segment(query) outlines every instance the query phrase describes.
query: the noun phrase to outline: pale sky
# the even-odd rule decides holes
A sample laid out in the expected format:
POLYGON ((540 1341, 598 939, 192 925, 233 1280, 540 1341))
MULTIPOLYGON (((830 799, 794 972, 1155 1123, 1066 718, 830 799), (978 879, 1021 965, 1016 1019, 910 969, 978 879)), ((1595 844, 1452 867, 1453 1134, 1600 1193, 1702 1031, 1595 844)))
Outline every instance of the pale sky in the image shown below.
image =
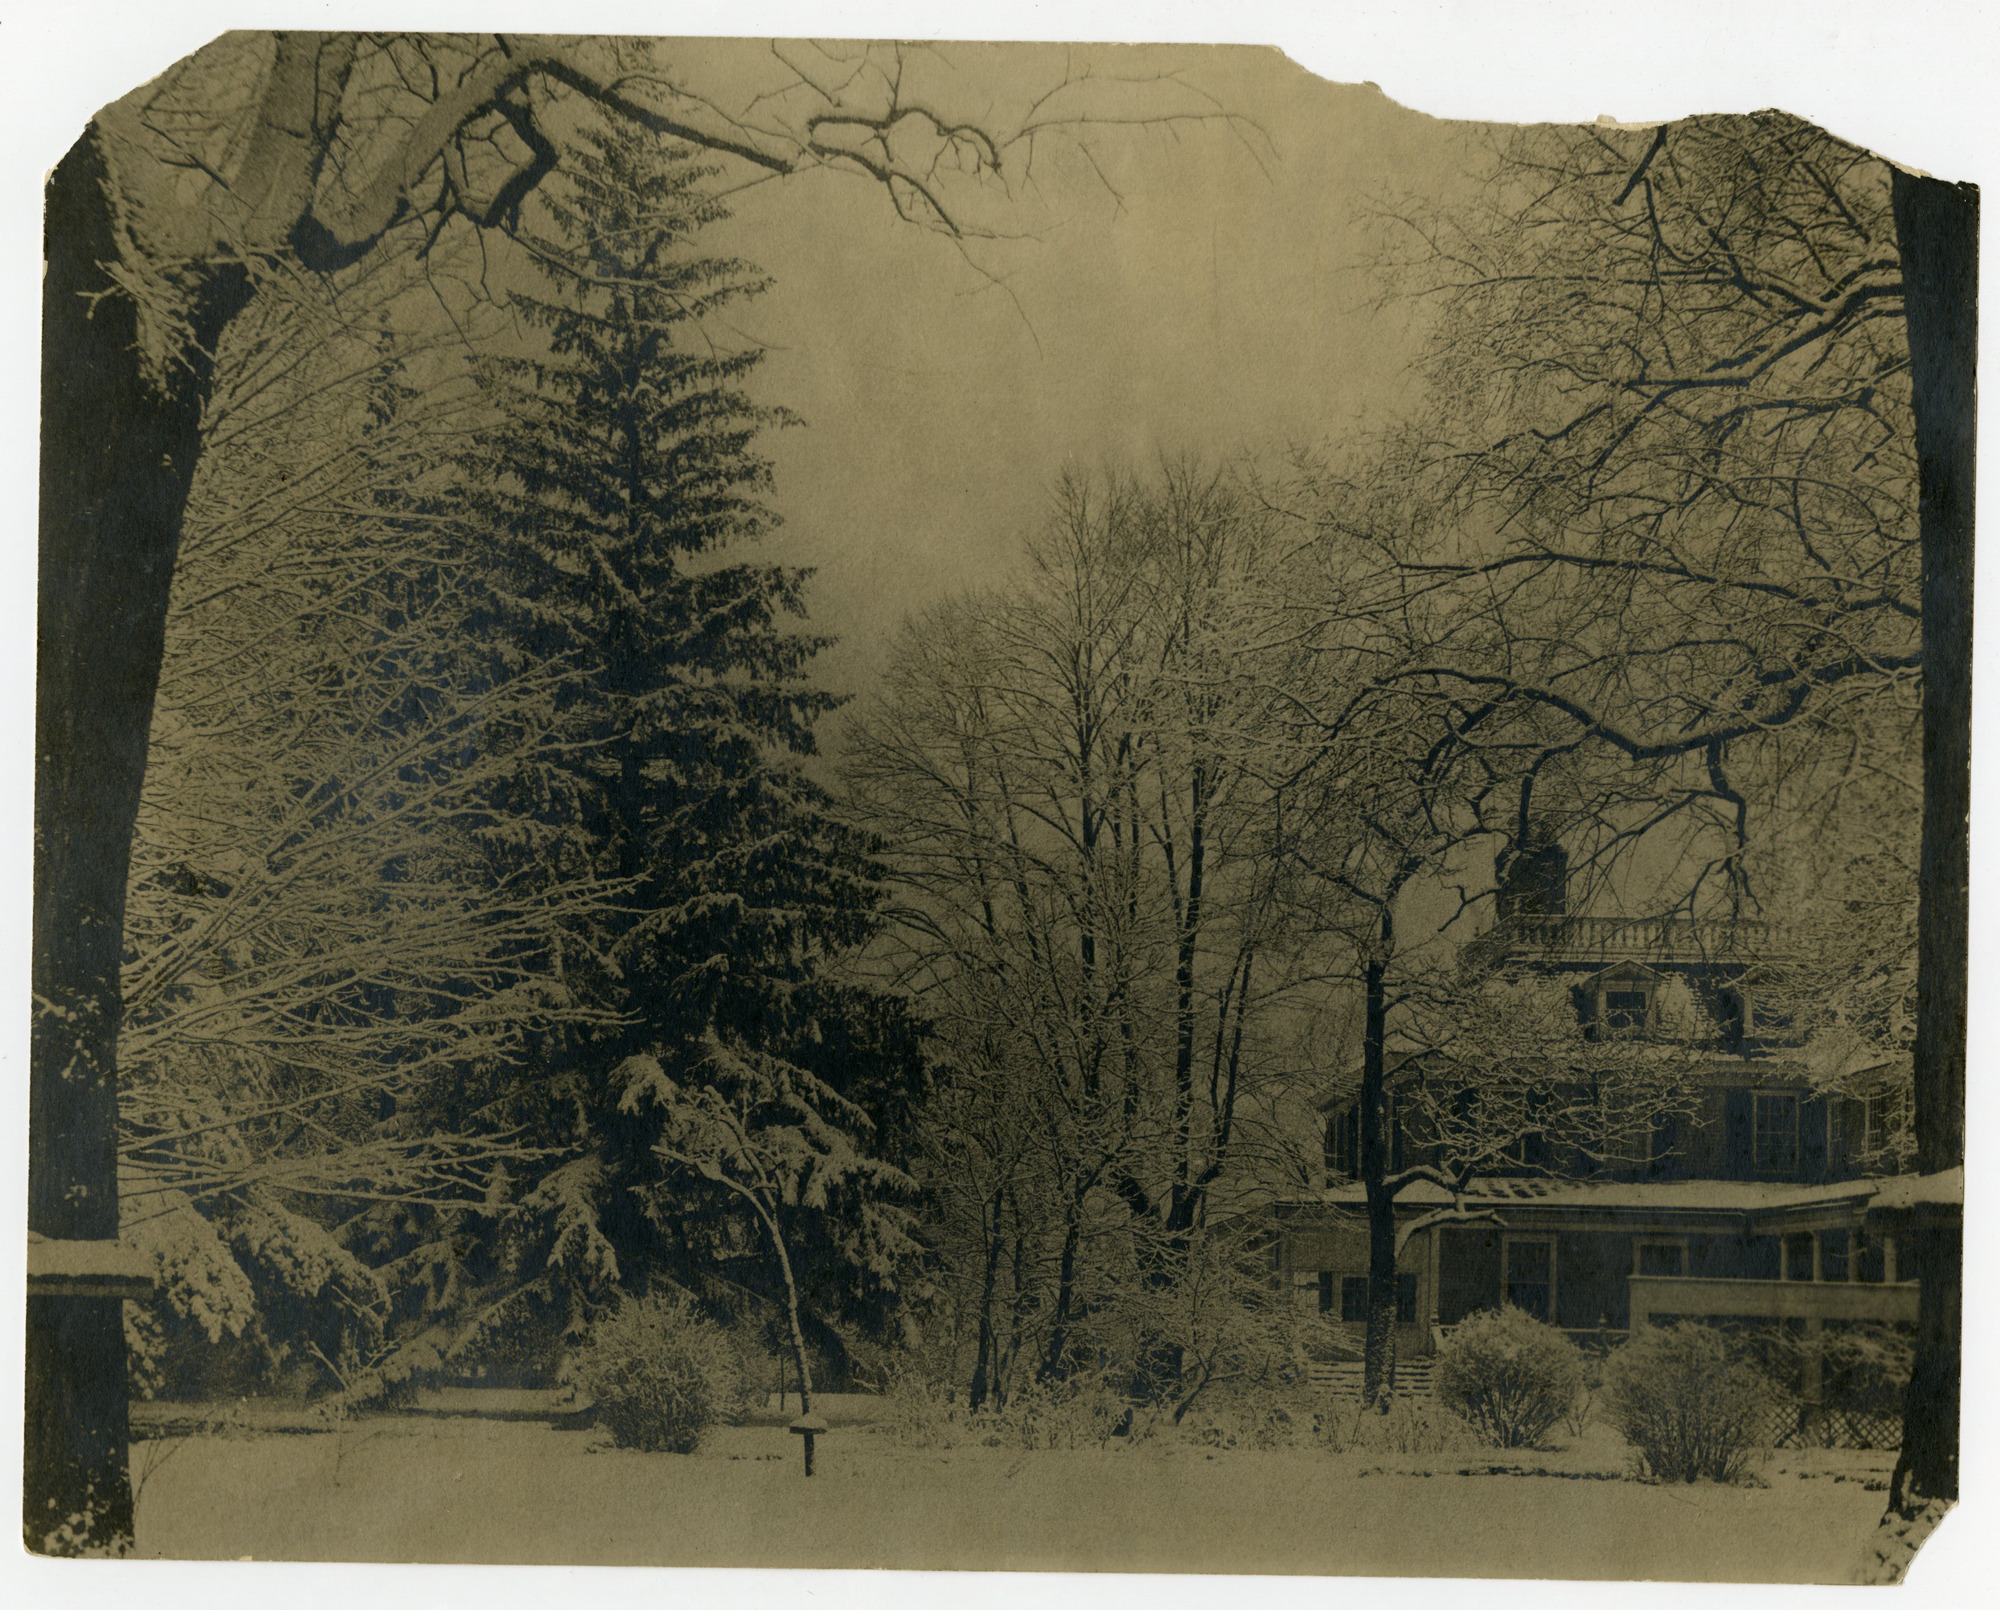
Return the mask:
MULTIPOLYGON (((1472 130, 1398 108, 1376 89, 1326 84, 1271 50, 1182 48, 1160 56, 1258 126, 1119 130, 1092 141, 1113 192, 1080 162, 1054 165, 1022 217, 1035 240, 973 251, 1006 274, 1004 290, 987 281, 951 242, 903 223, 868 183, 830 172, 751 191, 703 244, 742 253, 771 274, 775 288, 736 316, 742 330, 771 348, 756 389, 804 416, 808 426, 769 438, 786 527, 765 553, 818 568, 813 619, 843 642, 821 660, 821 676, 848 692, 864 686, 900 616, 946 592, 997 579, 1038 517, 1049 482, 1066 460, 1143 467, 1162 453, 1217 457, 1323 441, 1406 401, 1413 337, 1406 313, 1374 311, 1358 209, 1387 190, 1455 183, 1472 130)), ((1031 58, 1011 55, 995 73, 1034 71, 1031 58)))

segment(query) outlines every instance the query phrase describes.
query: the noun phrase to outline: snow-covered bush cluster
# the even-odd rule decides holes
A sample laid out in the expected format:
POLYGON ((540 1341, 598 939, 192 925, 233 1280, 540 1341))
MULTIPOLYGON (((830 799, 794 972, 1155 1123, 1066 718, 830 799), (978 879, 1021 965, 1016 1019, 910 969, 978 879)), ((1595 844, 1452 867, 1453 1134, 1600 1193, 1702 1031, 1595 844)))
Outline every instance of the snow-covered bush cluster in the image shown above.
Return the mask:
POLYGON ((1436 1359, 1435 1392, 1444 1405, 1462 1417, 1482 1439, 1500 1448, 1535 1446, 1570 1412, 1583 1387, 1583 1365, 1579 1351, 1563 1332, 1513 1307, 1474 1313, 1454 1330, 1436 1359))
POLYGON ((1768 1403, 1768 1389, 1756 1370, 1732 1349, 1727 1338, 1709 1325, 1687 1323, 1640 1330, 1606 1362, 1602 1399, 1611 1422, 1639 1453, 1650 1476, 1665 1482, 1734 1481, 1744 1475, 1758 1441, 1758 1428, 1768 1403))
POLYGON ((595 1400, 597 1421, 617 1445, 647 1451, 693 1453, 715 1426, 741 1416, 744 1388, 738 1356, 722 1327, 700 1316, 684 1297, 651 1295, 627 1300, 592 1326, 587 1340, 566 1365, 566 1376, 595 1400))

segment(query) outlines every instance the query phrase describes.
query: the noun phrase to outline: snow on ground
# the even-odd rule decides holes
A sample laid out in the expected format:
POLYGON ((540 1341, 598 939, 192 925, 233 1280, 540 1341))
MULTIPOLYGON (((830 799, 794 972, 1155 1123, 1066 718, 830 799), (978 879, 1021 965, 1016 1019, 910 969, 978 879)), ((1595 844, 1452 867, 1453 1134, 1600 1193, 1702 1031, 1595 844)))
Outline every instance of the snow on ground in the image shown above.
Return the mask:
POLYGON ((1185 1444, 1035 1452, 996 1447, 902 1448, 876 1427, 838 1427, 819 1442, 818 1474, 803 1479, 797 1439, 775 1424, 724 1429, 693 1457, 607 1449, 597 1434, 483 1420, 420 1420, 382 1416, 316 1435, 260 1433, 164 1437, 135 1444, 139 1553, 159 1557, 539 1563, 1546 1576, 1758 1581, 1852 1581, 1883 1509, 1888 1453, 1777 1454, 1763 1470, 1765 1485, 1661 1487, 1618 1477, 1623 1461, 1594 1443, 1564 1453, 1397 1456, 1207 1448, 1185 1444))

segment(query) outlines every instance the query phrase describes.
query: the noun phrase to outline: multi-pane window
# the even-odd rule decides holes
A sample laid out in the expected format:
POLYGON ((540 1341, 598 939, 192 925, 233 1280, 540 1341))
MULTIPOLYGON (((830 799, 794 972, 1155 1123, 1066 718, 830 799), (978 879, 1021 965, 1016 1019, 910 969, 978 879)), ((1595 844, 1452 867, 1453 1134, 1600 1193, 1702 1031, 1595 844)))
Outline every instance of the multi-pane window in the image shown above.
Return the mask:
POLYGON ((1612 1030, 1641 1030, 1646 1024, 1648 1008, 1648 993, 1642 989, 1606 990, 1604 997, 1605 1025, 1612 1030))
POLYGON ((1760 1175, 1789 1177, 1797 1174, 1799 1163, 1799 1099, 1796 1094, 1758 1092, 1753 1095, 1752 1150, 1753 1171, 1760 1175))
POLYGON ((1879 1150, 1884 1142, 1884 1103, 1878 1095, 1832 1099, 1827 1103, 1829 1147, 1836 1151, 1862 1157, 1879 1150))
POLYGON ((1553 1240, 1539 1239, 1529 1240, 1511 1239, 1505 1243, 1505 1295, 1508 1304, 1544 1321, 1549 1320, 1553 1311, 1555 1250, 1553 1240))
POLYGON ((1907 1113, 1885 1093, 1876 1093, 1863 1098, 1859 1105, 1859 1139, 1861 1152, 1871 1159, 1878 1158, 1893 1146, 1898 1132, 1907 1125, 1907 1113))
POLYGON ((1358 1109, 1349 1106, 1335 1115, 1328 1121, 1325 1160, 1328 1171, 1338 1177, 1353 1178, 1359 1174, 1359 1136, 1358 1109))
POLYGON ((1642 1276, 1679 1277, 1685 1274, 1685 1250, 1681 1242, 1643 1242, 1638 1246, 1637 1273, 1642 1276))

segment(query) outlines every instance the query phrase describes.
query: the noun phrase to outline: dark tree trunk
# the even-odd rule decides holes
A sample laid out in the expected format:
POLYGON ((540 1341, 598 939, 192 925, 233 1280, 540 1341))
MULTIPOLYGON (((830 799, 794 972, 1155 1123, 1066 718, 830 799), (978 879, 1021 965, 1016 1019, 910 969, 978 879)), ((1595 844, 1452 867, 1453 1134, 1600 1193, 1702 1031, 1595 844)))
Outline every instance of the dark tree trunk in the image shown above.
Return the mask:
POLYGON ((27 1303, 24 1450, 24 1542, 31 1552, 56 1555, 123 1554, 133 1538, 133 1496, 129 1479, 127 1406, 122 1303, 118 1298, 31 1295, 27 1303))
POLYGON ((1176 938, 1175 981, 1175 1173, 1167 1220, 1170 1231, 1183 1241, 1195 1214, 1195 1192, 1190 1189, 1192 1136, 1193 1078, 1197 976, 1203 916, 1206 850, 1204 815, 1204 777, 1197 765, 1191 783, 1191 820, 1188 856, 1188 890, 1176 938))
POLYGON ((988 1235, 979 1309, 975 1368, 969 1387, 969 1407, 975 1412, 984 1405, 998 1377, 998 1343, 993 1313, 1003 1241, 1000 1224, 1005 1194, 995 1194, 991 1228, 988 1235))
MULTIPOLYGON (((146 374, 134 302, 117 290, 103 265, 118 259, 104 164, 92 130, 58 164, 47 189, 43 345, 28 1229, 52 1240, 110 1240, 118 1237, 116 1052, 126 882, 182 517, 196 459, 212 342, 248 294, 240 269, 211 275, 193 307, 197 351, 163 380, 146 374)), ((28 1301, 24 1524, 28 1548, 43 1552, 120 1552, 131 1539, 122 1321, 117 1299, 39 1296, 28 1301)))
MULTIPOLYGON (((1978 190, 1897 171, 1893 175, 1893 200, 1903 264, 1919 469, 1922 589, 1924 780, 1914 1092, 1918 1168, 1928 1174, 1963 1165, 1967 990, 1975 399, 1978 190)), ((1962 1216, 1920 1218, 1912 1250, 1921 1284, 1916 1358, 1906 1403, 1904 1438, 1891 1503, 1907 1510, 1926 1500, 1957 1497, 1962 1216)))
MULTIPOLYGON (((1386 1086, 1386 961, 1370 961, 1364 975, 1364 1033, 1362 1078, 1359 1102, 1359 1162, 1365 1194, 1369 1237, 1369 1263, 1364 1344, 1362 1397, 1365 1405, 1375 1405, 1393 1377, 1396 1270, 1394 1194, 1385 1183, 1390 1167, 1392 1143, 1386 1086)), ((1385 952, 1390 935, 1390 920, 1385 911, 1382 928, 1385 952)))
POLYGON ((1367 1190, 1369 1251, 1362 1395, 1365 1406, 1381 1404, 1384 1394, 1393 1388, 1396 1362, 1394 1325, 1397 1291, 1394 1198, 1372 1186, 1367 1190))
POLYGON ((1068 1357, 1070 1330, 1073 1322, 1083 1200, 1080 1194, 1073 1197, 1066 1213, 1065 1231, 1058 1269, 1058 1285, 1052 1327, 1038 1377, 1043 1384, 1064 1379, 1070 1374, 1068 1357))
POLYGON ((1957 1209, 1918 1208, 1911 1227, 1898 1233, 1898 1273, 1919 1281, 1919 1313, 1912 1371, 1906 1398, 1903 1441, 1890 1485, 1889 1508, 1909 1515, 1931 1500, 1956 1501, 1957 1491, 1961 1342, 1962 1215, 1957 1209))

